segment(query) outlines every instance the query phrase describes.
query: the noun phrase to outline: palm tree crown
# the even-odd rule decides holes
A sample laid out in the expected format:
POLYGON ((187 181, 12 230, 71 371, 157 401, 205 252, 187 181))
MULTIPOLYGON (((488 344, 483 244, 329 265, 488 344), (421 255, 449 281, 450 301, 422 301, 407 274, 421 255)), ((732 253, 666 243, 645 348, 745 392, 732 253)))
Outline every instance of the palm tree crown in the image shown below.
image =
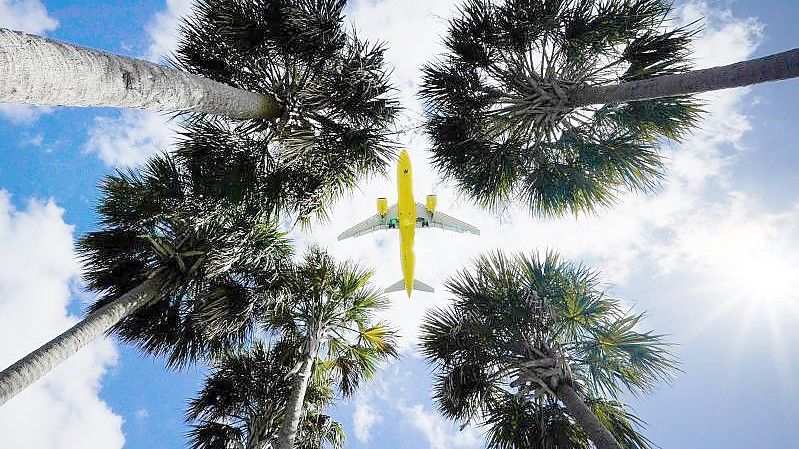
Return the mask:
POLYGON ((158 280, 159 292, 150 304, 117 324, 114 329, 125 341, 136 341, 144 351, 166 356, 169 365, 178 366, 245 338, 253 324, 252 320, 263 302, 252 286, 265 286, 275 282, 280 265, 291 253, 291 246, 268 215, 250 215, 244 202, 234 203, 214 193, 205 183, 193 183, 190 175, 167 154, 151 159, 141 173, 121 173, 108 177, 103 185, 104 196, 99 208, 103 228, 81 238, 77 249, 85 262, 87 287, 102 294, 89 310, 97 310, 149 279, 158 280), (208 339, 212 334, 224 338, 208 339))
POLYGON ((291 272, 283 275, 281 299, 277 300, 270 316, 269 327, 282 333, 285 337, 305 341, 314 338, 319 341, 318 356, 319 369, 331 373, 340 392, 347 397, 353 394, 362 380, 375 374, 380 362, 391 359, 397 356, 395 331, 385 322, 375 320, 375 315, 388 307, 389 303, 380 290, 369 284, 373 272, 348 262, 338 263, 322 249, 313 246, 308 252, 301 263, 293 267, 291 272))
POLYGON ((176 148, 173 159, 189 174, 192 184, 203 191, 203 195, 210 195, 245 207, 248 214, 278 218, 283 221, 296 220, 304 224, 312 217, 326 217, 327 210, 340 195, 350 190, 365 175, 381 173, 385 166, 383 156, 385 148, 374 142, 364 142, 363 146, 346 146, 287 154, 281 143, 258 132, 252 132, 248 125, 210 118, 202 118, 188 123, 176 148))
POLYGON ((443 414, 451 418, 487 426, 489 446, 493 448, 541 447, 546 448, 588 448, 589 444, 581 424, 565 406, 560 389, 565 385, 576 391, 591 411, 623 447, 640 448, 652 447, 650 442, 635 430, 642 423, 623 408, 616 398, 623 389, 637 393, 649 390, 656 382, 669 379, 676 366, 660 336, 635 330, 642 316, 628 314, 620 301, 606 296, 599 290, 596 273, 582 266, 563 262, 552 252, 544 257, 509 256, 499 252, 478 258, 473 269, 461 272, 446 284, 455 297, 452 307, 431 311, 422 323, 422 353, 437 369, 434 396, 443 414))
MULTIPOLYGON (((343 18, 344 0, 309 1, 305 0, 200 0, 195 5, 195 12, 183 25, 181 43, 175 56, 176 64, 184 70, 247 90, 272 96, 278 100, 281 111, 272 117, 244 121, 238 134, 249 133, 249 137, 270 144, 285 162, 311 156, 324 167, 335 169, 326 174, 332 178, 351 182, 359 176, 382 173, 393 152, 389 130, 398 111, 398 103, 393 97, 381 46, 366 42, 344 29, 343 18)), ((227 139, 224 144, 234 144, 235 140, 227 139)))
MULTIPOLYGON (((297 361, 299 349, 284 341, 279 341, 271 346, 258 341, 248 349, 223 354, 214 361, 210 373, 197 396, 191 400, 186 414, 187 420, 193 423, 189 435, 192 449, 227 449, 232 448, 259 449, 276 446, 278 430, 290 395, 291 384, 285 380, 291 376, 291 370, 297 361)), ((328 380, 318 375, 309 387, 296 445, 303 449, 339 448, 343 446, 344 435, 342 425, 332 420, 323 410, 332 403, 333 395, 328 380)))
POLYGON ((575 104, 571 95, 582 88, 643 79, 687 71, 688 44, 693 33, 690 27, 668 27, 669 2, 662 0, 503 0, 467 0, 451 23, 445 42, 448 52, 436 62, 426 65, 421 95, 427 106, 426 128, 433 141, 433 164, 477 203, 487 207, 497 207, 513 201, 526 205, 533 214, 548 216, 588 211, 613 202, 621 190, 649 190, 657 186, 662 170, 662 162, 653 141, 658 137, 680 138, 699 116, 698 102, 684 96, 596 106, 575 104))

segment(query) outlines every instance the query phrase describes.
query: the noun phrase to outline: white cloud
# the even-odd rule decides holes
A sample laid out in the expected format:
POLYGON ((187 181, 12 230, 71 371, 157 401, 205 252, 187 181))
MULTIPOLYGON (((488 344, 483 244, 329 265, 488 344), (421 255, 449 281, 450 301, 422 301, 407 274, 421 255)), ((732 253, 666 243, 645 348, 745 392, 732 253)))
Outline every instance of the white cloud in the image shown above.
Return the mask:
POLYGON ((149 417, 150 416, 149 411, 145 408, 139 408, 134 414, 135 418, 139 420, 143 420, 149 417))
POLYGON ((370 433, 373 426, 382 420, 382 416, 376 408, 369 403, 365 397, 362 397, 355 401, 355 411, 353 415, 353 422, 355 429, 355 434, 358 439, 363 442, 368 442, 370 438, 370 433))
POLYGON ((55 18, 50 17, 45 7, 40 0, 0 0, 0 26, 6 28, 37 34, 41 34, 45 32, 54 30, 58 26, 58 22, 55 18))
MULTIPOLYGON (((45 6, 38 0, 0 0, 0 27, 36 34, 41 34, 56 29, 59 21, 49 16, 45 6)), ((0 114, 15 124, 32 124, 43 114, 51 112, 53 108, 45 107, 31 106, 19 104, 0 104, 0 114)))
MULTIPOLYGON (((63 221, 63 211, 52 202, 29 201, 24 211, 15 209, 7 192, 0 190, 0 342, 0 366, 7 366, 74 324, 78 319, 67 312, 67 306, 70 302, 70 285, 77 281, 79 267, 73 250, 72 227, 63 221)), ((116 352, 111 342, 103 339, 89 345, 0 408, 0 447, 19 449, 80 449, 89 447, 118 448, 123 447, 122 421, 98 396, 101 376, 116 360, 116 352)))
POLYGON ((176 133, 171 127, 166 114, 149 111, 133 110, 122 110, 117 118, 102 116, 95 118, 95 125, 89 131, 89 138, 85 147, 86 152, 95 153, 107 164, 111 166, 131 166, 139 164, 155 153, 166 150, 173 142, 176 133))
POLYGON ((402 413, 411 425, 424 434, 428 441, 430 449, 478 448, 482 446, 482 439, 479 431, 471 427, 467 427, 463 430, 459 430, 457 426, 450 421, 443 418, 440 414, 426 410, 422 404, 416 404, 410 407, 401 405, 397 406, 398 410, 402 413))
POLYGON ((30 125, 34 123, 43 115, 53 111, 53 107, 43 106, 33 106, 22 104, 4 103, 0 105, 0 115, 1 115, 14 124, 21 125, 30 125))
POLYGON ((688 217, 684 225, 677 229, 667 247, 660 247, 658 263, 663 272, 685 271, 688 266, 692 272, 702 274, 710 285, 719 286, 734 300, 757 300, 767 303, 788 301, 799 298, 799 282, 795 275, 799 270, 799 254, 796 250, 799 246, 799 208, 775 214, 760 210, 752 199, 741 193, 734 193, 722 204, 709 205, 701 212, 688 217))
POLYGON ((396 86, 400 91, 404 106, 408 108, 412 118, 417 118, 420 111, 419 104, 415 97, 417 87, 421 79, 421 66, 443 51, 442 39, 448 26, 447 19, 452 16, 459 2, 448 0, 358 0, 352 2, 347 16, 354 24, 360 36, 375 42, 387 42, 387 61, 394 67, 393 76, 396 86))
POLYGON ((735 17, 729 9, 723 9, 715 8, 703 1, 694 1, 686 3, 676 11, 680 24, 687 25, 698 21, 704 26, 699 45, 695 46, 692 56, 697 68, 704 68, 728 64, 740 61, 751 55, 761 40, 764 26, 755 17, 743 18, 735 17))
POLYGON ((147 27, 151 42, 147 54, 147 59, 157 62, 170 55, 177 47, 179 35, 178 32, 178 25, 181 19, 189 14, 191 10, 192 0, 167 0, 167 9, 156 14, 147 27))

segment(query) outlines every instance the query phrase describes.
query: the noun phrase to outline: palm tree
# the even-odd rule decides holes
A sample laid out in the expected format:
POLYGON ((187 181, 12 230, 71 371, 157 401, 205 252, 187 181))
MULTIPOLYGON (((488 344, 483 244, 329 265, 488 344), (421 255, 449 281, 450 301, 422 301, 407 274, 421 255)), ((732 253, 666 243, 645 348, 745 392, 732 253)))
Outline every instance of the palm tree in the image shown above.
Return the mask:
MULTIPOLYGON (((106 230, 86 235, 80 247, 94 273, 89 273, 89 288, 106 295, 82 322, 0 373, 0 405, 86 344, 112 328, 128 341, 138 341, 145 351, 169 356, 168 364, 178 366, 207 352, 200 343, 210 334, 225 340, 229 327, 221 320, 200 330, 193 313, 187 314, 185 291, 203 296, 192 284, 204 281, 206 273, 199 268, 210 262, 206 250, 215 252, 219 265, 210 274, 213 278, 224 275, 238 263, 255 263, 241 279, 265 275, 272 267, 258 267, 257 263, 283 259, 288 251, 273 222, 292 217, 305 224, 310 216, 325 216, 327 205, 365 176, 382 173, 393 149, 387 142, 384 129, 373 124, 358 129, 357 121, 369 121, 342 113, 336 116, 342 123, 323 118, 313 134, 278 143, 279 127, 238 123, 198 116, 189 121, 175 155, 156 158, 147 165, 143 178, 133 173, 114 175, 106 181, 100 210, 106 230), (186 267, 184 253, 197 262, 197 270, 186 267), (154 273, 164 274, 168 288, 159 285, 163 277, 154 273), (172 264, 162 272, 160 262, 172 264), (169 290, 169 294, 159 293, 159 288, 169 290), (152 302, 160 304, 150 312, 152 302), (172 295, 174 300, 158 301, 172 295)), ((245 322, 253 316, 250 299, 227 306, 228 296, 222 291, 212 310, 232 314, 245 322)), ((240 295, 251 297, 247 286, 233 288, 240 295)), ((204 321, 214 319, 213 313, 202 312, 204 321)))
MULTIPOLYGON (((192 449, 263 449, 276 447, 278 430, 291 390, 291 384, 284 380, 292 375, 291 369, 295 364, 299 351, 291 342, 279 341, 271 346, 257 341, 248 350, 227 353, 214 360, 211 371, 197 397, 191 400, 186 416, 188 421, 194 423, 189 434, 192 449)), ((297 447, 305 449, 342 448, 344 439, 343 427, 323 412, 332 403, 333 395, 330 380, 316 376, 309 386, 297 438, 297 447)))
POLYGON ((747 62, 691 72, 688 60, 689 46, 696 29, 693 25, 676 28, 668 25, 671 2, 664 0, 466 0, 445 38, 448 53, 425 67, 420 95, 426 103, 426 129, 433 142, 433 164, 479 204, 493 209, 515 201, 525 205, 532 213, 544 216, 591 211, 614 202, 621 190, 648 191, 657 186, 664 166, 655 144, 658 138, 680 139, 696 122, 701 112, 699 103, 688 94, 799 76, 799 49, 747 62))
MULTIPOLYGON (((243 340, 252 328, 252 317, 262 315, 263 293, 253 292, 253 284, 265 288, 275 281, 279 267, 291 253, 291 246, 274 222, 274 216, 252 213, 253 206, 241 201, 236 203, 221 195, 205 182, 197 182, 167 154, 151 159, 141 174, 133 172, 109 176, 102 187, 103 197, 98 208, 103 229, 84 235, 77 246, 85 263, 88 288, 100 294, 82 321, 0 373, 0 405, 9 399, 88 343, 111 330, 127 341, 135 341, 146 352, 166 356, 169 366, 177 366, 243 340)), ((263 202, 262 198, 252 196, 252 201, 263 202)))
MULTIPOLYGON (((111 329, 125 340, 138 342, 144 351, 167 356, 168 365, 179 366, 231 342, 244 339, 256 315, 252 285, 265 276, 273 281, 277 263, 290 253, 274 222, 292 216, 304 224, 311 215, 324 216, 325 206, 364 176, 381 173, 393 151, 388 129, 397 112, 383 63, 383 50, 343 31, 343 1, 282 0, 263 5, 260 0, 203 0, 196 3, 196 14, 185 25, 176 63, 187 70, 279 100, 281 114, 268 120, 229 121, 197 114, 190 117, 176 156, 163 156, 150 162, 143 177, 132 173, 109 177, 104 187, 105 197, 100 207, 105 229, 85 236, 79 247, 87 262, 89 288, 103 294, 82 322, 0 373, 0 405, 87 343, 111 329)), ((131 73, 124 75, 126 86, 133 82, 131 73)))
POLYGON ((343 18, 344 0, 197 0, 193 13, 182 24, 182 39, 172 68, 0 28, 0 101, 55 105, 130 107, 182 112, 191 111, 259 122, 277 122, 285 132, 295 137, 315 132, 318 126, 352 126, 354 130, 369 129, 396 113, 396 102, 389 97, 388 75, 383 65, 383 48, 365 43, 344 29, 343 18))
POLYGON ((285 275, 282 300, 276 301, 268 325, 286 338, 302 343, 300 357, 291 379, 291 391, 278 433, 277 449, 293 449, 295 444, 309 385, 314 373, 333 379, 339 391, 345 396, 350 396, 355 392, 361 381, 374 375, 380 362, 397 356, 395 344, 395 332, 384 323, 374 321, 373 315, 387 307, 388 303, 379 290, 369 285, 372 272, 347 263, 338 264, 320 248, 311 248, 302 262, 285 275))
POLYGON ((491 448, 589 448, 589 440, 599 449, 649 448, 652 444, 635 430, 642 422, 627 411, 616 398, 622 391, 647 392, 657 381, 668 380, 676 365, 660 335, 635 330, 643 315, 630 315, 619 300, 607 297, 599 288, 596 273, 582 266, 561 261, 553 252, 543 257, 510 256, 498 252, 478 258, 472 270, 463 270, 446 284, 455 298, 452 307, 431 310, 423 321, 421 338, 423 354, 437 369, 434 397, 442 413, 449 418, 486 426, 491 448))
MULTIPOLYGON (((0 405, 87 343, 113 327, 126 340, 137 340, 145 351, 169 355, 168 364, 178 366, 205 352, 198 342, 211 334, 224 340, 229 329, 223 320, 200 330, 193 315, 187 313, 182 289, 202 295, 191 283, 204 279, 202 269, 173 276, 173 266, 167 271, 174 300, 155 301, 170 295, 158 293, 159 253, 169 263, 182 252, 205 264, 206 239, 213 238, 221 265, 211 276, 218 276, 237 263, 237 258, 266 261, 257 244, 248 248, 248 239, 273 238, 281 241, 272 222, 292 216, 304 224, 313 215, 324 217, 327 205, 363 177, 382 173, 394 149, 388 139, 388 127, 397 111, 395 101, 387 97, 389 88, 380 49, 342 32, 340 2, 283 2, 279 8, 259 12, 253 2, 205 2, 198 3, 198 15, 184 31, 182 63, 196 71, 225 68, 238 84, 273 88, 290 113, 276 120, 235 122, 198 115, 191 117, 175 155, 154 160, 143 180, 133 174, 111 177, 105 185, 106 197, 100 208, 107 230, 87 235, 81 247, 95 273, 89 275, 90 288, 106 294, 86 319, 0 374, 0 405), (250 47, 242 57, 235 31, 257 25, 262 39, 255 54, 250 47), (203 26, 226 38, 207 43, 225 51, 200 54, 203 26), (213 6, 230 7, 235 4, 253 9, 232 22, 229 14, 216 15, 213 6), (265 76, 257 79, 230 74, 233 66, 245 73, 265 76), (303 51, 289 51, 309 38, 321 46, 306 44, 303 51), (274 55, 277 66, 264 65, 264 54, 274 55), (148 311, 153 300, 158 303, 157 313, 148 311), (143 237, 151 249, 141 249, 143 237), (205 235, 206 228, 222 234, 205 235), (117 267, 119 259, 131 264, 117 267), (147 312, 136 313, 147 304, 147 312)), ((219 293, 218 312, 238 314, 248 311, 241 319, 254 316, 247 300, 225 309, 226 295, 219 293)), ((285 247, 264 246, 277 259, 286 254, 285 247)), ((244 279, 270 272, 267 268, 247 272, 244 279)), ((246 288, 239 288, 239 295, 251 296, 246 288)), ((212 313, 203 313, 203 320, 215 319, 212 313)), ((177 268, 186 271, 181 261, 177 268)))

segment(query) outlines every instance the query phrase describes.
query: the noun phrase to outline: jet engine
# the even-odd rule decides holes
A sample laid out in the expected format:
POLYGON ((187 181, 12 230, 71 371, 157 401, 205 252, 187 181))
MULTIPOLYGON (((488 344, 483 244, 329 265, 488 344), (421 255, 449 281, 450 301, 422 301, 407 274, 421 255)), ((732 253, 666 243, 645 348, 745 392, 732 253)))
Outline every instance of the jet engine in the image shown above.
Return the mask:
POLYGON ((431 213, 431 214, 435 212, 436 207, 437 203, 437 196, 435 195, 428 195, 426 198, 426 207, 427 211, 431 213))
POLYGON ((378 198, 377 201, 377 209, 378 213, 381 217, 386 215, 387 213, 388 206, 386 198, 378 198))

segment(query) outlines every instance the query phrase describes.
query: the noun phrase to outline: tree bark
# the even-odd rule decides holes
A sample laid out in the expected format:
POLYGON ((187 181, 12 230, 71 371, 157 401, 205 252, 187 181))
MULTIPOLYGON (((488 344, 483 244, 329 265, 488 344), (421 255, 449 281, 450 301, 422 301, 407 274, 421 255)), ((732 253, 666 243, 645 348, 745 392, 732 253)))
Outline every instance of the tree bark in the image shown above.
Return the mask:
POLYGON ((303 409, 305 397, 312 373, 313 364, 318 352, 319 342, 318 338, 314 337, 309 342, 309 348, 302 363, 300 371, 297 375, 292 390, 291 395, 287 403, 283 421, 278 432, 278 438, 277 449, 293 449, 296 438, 303 409))
POLYGON ((799 76, 799 48, 789 51, 761 58, 729 65, 652 78, 613 85, 585 87, 570 94, 570 106, 579 107, 597 104, 618 103, 692 94, 722 89, 746 86, 771 81, 793 78, 799 76))
POLYGON ((7 368, 0 373, 0 406, 4 403, 45 375, 56 366, 74 354, 80 349, 102 335, 123 318, 132 314, 153 300, 159 286, 158 282, 154 279, 149 279, 112 302, 92 313, 71 328, 7 368))
POLYGON ((560 400, 564 403, 570 414, 583 429, 598 449, 621 449, 621 447, 614 437, 600 421, 577 394, 573 388, 565 383, 561 383, 558 387, 556 392, 560 400))
POLYGON ((0 28, 0 102, 10 102, 42 105, 89 106, 103 106, 148 109, 163 111, 194 111, 240 119, 280 117, 283 109, 274 98, 232 87, 200 76, 187 73, 150 62, 106 53, 37 36, 0 28))

